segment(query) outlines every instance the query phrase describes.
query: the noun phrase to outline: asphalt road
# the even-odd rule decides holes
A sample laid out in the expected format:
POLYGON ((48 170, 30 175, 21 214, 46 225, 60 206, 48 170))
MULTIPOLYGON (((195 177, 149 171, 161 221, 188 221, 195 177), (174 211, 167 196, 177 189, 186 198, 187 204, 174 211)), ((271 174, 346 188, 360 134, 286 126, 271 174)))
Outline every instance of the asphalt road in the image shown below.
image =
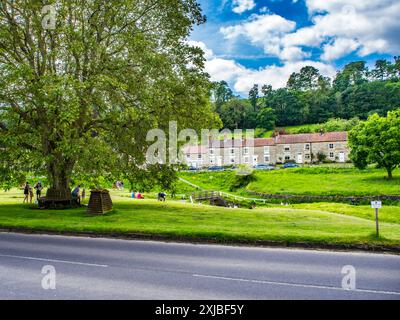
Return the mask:
POLYGON ((182 299, 258 299, 400 299, 400 256, 379 254, 257 248, 136 241, 14 234, 0 233, 0 299, 182 299), (356 273, 356 290, 346 290, 342 289, 342 268, 347 265, 354 266, 356 273), (49 275, 42 274, 42 268, 48 265, 53 266, 56 273, 55 279, 56 290, 44 290, 41 284, 49 284, 49 275))

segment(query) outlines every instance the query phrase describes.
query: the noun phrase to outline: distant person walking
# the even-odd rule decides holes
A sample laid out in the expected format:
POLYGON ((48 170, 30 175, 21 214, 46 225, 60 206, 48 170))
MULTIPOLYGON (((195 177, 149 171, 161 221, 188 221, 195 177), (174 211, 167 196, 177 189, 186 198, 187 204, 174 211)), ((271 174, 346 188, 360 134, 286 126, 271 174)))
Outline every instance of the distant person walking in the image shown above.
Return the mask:
POLYGON ((27 181, 23 189, 24 193, 24 198, 23 203, 26 203, 24 202, 28 203, 29 192, 30 186, 28 182, 27 181))

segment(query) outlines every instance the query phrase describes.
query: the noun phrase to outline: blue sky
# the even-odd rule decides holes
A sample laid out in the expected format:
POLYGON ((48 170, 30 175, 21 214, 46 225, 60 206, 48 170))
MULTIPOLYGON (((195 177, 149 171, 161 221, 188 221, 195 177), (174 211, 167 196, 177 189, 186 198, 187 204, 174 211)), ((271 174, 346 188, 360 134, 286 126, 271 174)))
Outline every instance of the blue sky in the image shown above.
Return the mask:
POLYGON ((196 28, 190 38, 193 44, 202 48, 206 53, 206 69, 215 81, 226 80, 237 94, 246 95, 249 89, 254 83, 272 85, 276 88, 284 86, 289 75, 306 65, 312 65, 318 68, 323 75, 333 77, 338 69, 350 61, 365 60, 372 67, 376 59, 382 58, 391 59, 395 55, 400 55, 400 20, 397 15, 400 10, 400 1, 395 0, 248 0, 198 0, 207 18, 207 23, 196 28))

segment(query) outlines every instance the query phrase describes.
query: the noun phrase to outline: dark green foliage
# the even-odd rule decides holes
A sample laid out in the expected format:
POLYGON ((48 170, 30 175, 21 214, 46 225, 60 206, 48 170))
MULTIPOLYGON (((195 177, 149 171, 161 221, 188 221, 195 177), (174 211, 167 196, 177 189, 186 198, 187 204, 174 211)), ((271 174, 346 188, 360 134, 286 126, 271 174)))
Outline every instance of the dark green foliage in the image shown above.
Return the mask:
POLYGON ((379 168, 386 168, 388 175, 388 179, 393 179, 393 172, 400 164, 400 110, 389 112, 387 117, 381 117, 377 114, 373 115, 366 121, 361 123, 350 132, 349 139, 351 150, 350 156, 355 166, 361 169, 365 169, 370 164, 377 164, 379 168))
POLYGON ((256 176, 254 172, 250 173, 252 174, 246 175, 235 175, 231 183, 230 190, 231 191, 235 191, 239 189, 244 188, 250 184, 250 183, 255 181, 257 180, 256 176))
MULTIPOLYGON (((368 69, 364 61, 358 61, 350 63, 337 73, 336 77, 332 80, 321 75, 318 69, 310 66, 303 67, 298 73, 292 73, 287 83, 287 87, 274 90, 270 85, 263 85, 261 89, 262 97, 259 97, 260 91, 257 84, 250 90, 248 99, 242 99, 234 97, 226 83, 227 82, 216 84, 225 99, 215 100, 216 107, 226 128, 238 128, 243 129, 256 128, 269 129, 273 126, 281 127, 298 125, 323 123, 333 118, 349 119, 358 118, 365 121, 372 114, 377 113, 382 116, 389 111, 400 108, 400 57, 394 57, 394 63, 386 60, 378 60, 372 70, 368 69), (235 100, 234 105, 229 101, 235 100), (244 111, 246 104, 248 111, 244 111)), ((344 128, 348 130, 352 128, 344 128)))

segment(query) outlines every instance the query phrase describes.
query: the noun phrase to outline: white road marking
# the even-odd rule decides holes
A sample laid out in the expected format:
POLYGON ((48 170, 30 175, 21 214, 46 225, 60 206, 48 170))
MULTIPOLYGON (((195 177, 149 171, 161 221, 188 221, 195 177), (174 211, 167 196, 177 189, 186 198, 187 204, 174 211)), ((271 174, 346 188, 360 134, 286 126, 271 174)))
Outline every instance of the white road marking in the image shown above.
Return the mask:
POLYGON ((59 263, 70 264, 86 266, 95 267, 107 268, 109 266, 107 265, 96 264, 80 262, 61 260, 53 259, 40 258, 34 257, 19 256, 11 255, 6 255, 0 254, 0 257, 10 258, 19 259, 32 260, 50 262, 59 263))
POLYGON ((298 287, 307 288, 326 289, 331 290, 335 290, 347 292, 373 293, 376 294, 396 295, 400 295, 400 292, 383 291, 375 290, 362 289, 348 290, 343 289, 343 288, 327 286, 319 285, 300 284, 285 282, 270 281, 262 280, 256 280, 239 278, 235 278, 216 276, 205 275, 197 274, 193 274, 192 277, 205 278, 230 281, 247 282, 261 284, 268 284, 286 286, 298 287))

